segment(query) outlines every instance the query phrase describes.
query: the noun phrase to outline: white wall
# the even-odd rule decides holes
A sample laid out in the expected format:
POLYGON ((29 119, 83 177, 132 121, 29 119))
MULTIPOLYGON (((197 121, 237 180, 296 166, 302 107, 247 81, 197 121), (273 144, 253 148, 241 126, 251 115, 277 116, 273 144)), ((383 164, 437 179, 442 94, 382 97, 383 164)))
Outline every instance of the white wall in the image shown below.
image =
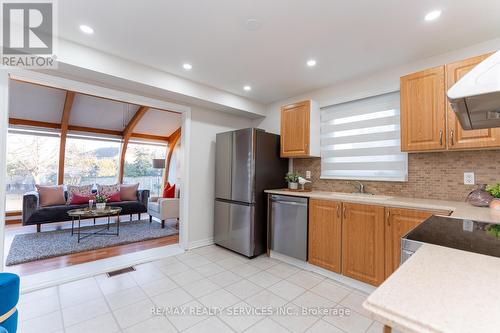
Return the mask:
POLYGON ((191 114, 190 158, 189 183, 189 214, 188 247, 193 247, 212 242, 213 238, 214 221, 215 177, 215 141, 217 133, 244 128, 251 127, 253 123, 251 119, 210 110, 193 107, 191 114))
MULTIPOLYGON (((283 100, 275 102, 267 106, 266 117, 263 119, 258 119, 254 120, 254 126, 261 128, 273 133, 279 134, 280 130, 280 106, 306 99, 312 99, 318 102, 319 106, 323 107, 349 101, 399 90, 399 80, 401 76, 424 69, 456 61, 494 51, 500 50, 500 38, 498 38, 465 48, 453 51, 440 55, 414 62, 391 68, 380 71, 371 75, 366 75, 362 77, 330 86, 283 100)), ((369 55, 367 55, 367 61, 369 61, 369 55)))
POLYGON ((6 71, 1 71, 0 74, 0 162, 0 213, 0 271, 3 271, 4 245, 4 236, 5 214, 5 199, 6 192, 5 188, 6 168, 5 155, 6 157, 6 144, 8 120, 8 75, 6 71))

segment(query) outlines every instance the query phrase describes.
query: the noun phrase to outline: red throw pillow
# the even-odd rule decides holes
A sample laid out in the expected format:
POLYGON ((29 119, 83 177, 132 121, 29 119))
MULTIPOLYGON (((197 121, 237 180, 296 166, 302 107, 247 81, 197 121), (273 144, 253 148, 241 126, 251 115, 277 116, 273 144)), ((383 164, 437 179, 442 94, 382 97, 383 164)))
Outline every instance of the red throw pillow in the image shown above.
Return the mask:
POLYGON ((166 198, 175 198, 175 190, 176 186, 174 183, 174 185, 167 189, 165 194, 167 195, 163 197, 166 198))
POLYGON ((93 196, 87 196, 81 195, 77 193, 73 193, 70 203, 70 205, 77 205, 84 204, 88 204, 89 200, 93 200, 96 198, 93 196))
POLYGON ((121 197, 120 192, 116 192, 108 196, 107 197, 107 202, 119 202, 121 201, 121 197))
POLYGON ((168 181, 164 188, 162 196, 163 198, 167 198, 167 192, 168 190, 171 186, 169 182, 168 181))

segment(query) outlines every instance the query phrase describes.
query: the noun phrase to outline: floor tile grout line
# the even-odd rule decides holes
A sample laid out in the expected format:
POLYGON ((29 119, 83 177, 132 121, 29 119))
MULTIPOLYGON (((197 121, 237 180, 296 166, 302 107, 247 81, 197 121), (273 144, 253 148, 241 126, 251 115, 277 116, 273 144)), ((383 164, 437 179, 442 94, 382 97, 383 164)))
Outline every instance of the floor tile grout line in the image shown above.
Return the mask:
POLYGON ((107 297, 106 299, 106 295, 102 295, 104 296, 104 301, 105 301, 107 305, 110 310, 111 315, 113 318, 116 324, 119 329, 120 333, 122 330, 122 328, 115 315, 114 311, 111 307, 109 303, 107 297))
POLYGON ((66 332, 66 328, 64 324, 64 320, 63 316, 62 305, 61 298, 59 290, 59 285, 58 285, 54 287, 56 287, 56 291, 59 305, 60 321, 61 320, 62 329, 64 333, 66 332))

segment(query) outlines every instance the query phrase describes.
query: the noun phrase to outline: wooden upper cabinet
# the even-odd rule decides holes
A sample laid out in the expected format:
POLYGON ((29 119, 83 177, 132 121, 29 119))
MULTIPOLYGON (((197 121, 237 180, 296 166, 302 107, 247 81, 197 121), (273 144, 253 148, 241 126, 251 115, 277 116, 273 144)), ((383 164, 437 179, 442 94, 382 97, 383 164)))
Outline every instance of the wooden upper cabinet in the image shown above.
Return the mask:
POLYGON ((385 253, 385 271, 386 277, 390 276, 400 265, 400 258, 401 252, 400 247, 401 238, 433 214, 433 212, 407 209, 393 208, 386 208, 385 229, 385 246, 386 244, 385 253))
MULTIPOLYGON (((450 103, 447 102, 448 130, 448 136, 447 145, 449 150, 479 148, 483 148, 500 147, 500 129, 463 130, 451 107, 450 103)), ((492 54, 483 55, 456 62, 446 65, 446 91, 452 87, 457 81, 477 65, 492 54)))
POLYGON ((446 127, 445 85, 445 66, 440 66, 401 77, 400 81, 401 115, 401 150, 410 152, 415 151, 427 151, 432 150, 437 151, 446 149, 445 134, 446 127))
POLYGON ((337 273, 341 273, 341 255, 342 233, 342 220, 341 213, 342 203, 340 202, 326 200, 310 199, 309 204, 308 261, 313 264, 337 273))
POLYGON ((343 214, 342 231, 342 274, 367 283, 377 286, 384 281, 385 276, 384 253, 385 249, 384 242, 384 207, 380 206, 347 203, 343 203, 342 216, 343 214))
POLYGON ((320 143, 319 140, 319 110, 313 101, 308 100, 284 106, 281 109, 281 157, 295 158, 319 156, 320 143))

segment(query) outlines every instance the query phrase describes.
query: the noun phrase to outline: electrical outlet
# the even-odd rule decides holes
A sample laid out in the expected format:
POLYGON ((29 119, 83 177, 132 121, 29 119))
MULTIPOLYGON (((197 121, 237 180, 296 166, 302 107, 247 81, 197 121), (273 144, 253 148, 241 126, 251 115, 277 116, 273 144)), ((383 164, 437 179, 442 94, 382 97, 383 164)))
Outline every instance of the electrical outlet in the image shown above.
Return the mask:
POLYGON ((475 183, 475 177, 474 172, 464 172, 464 184, 467 185, 474 185, 475 183))
POLYGON ((304 178, 308 179, 311 179, 311 171, 306 171, 306 177, 304 178))

